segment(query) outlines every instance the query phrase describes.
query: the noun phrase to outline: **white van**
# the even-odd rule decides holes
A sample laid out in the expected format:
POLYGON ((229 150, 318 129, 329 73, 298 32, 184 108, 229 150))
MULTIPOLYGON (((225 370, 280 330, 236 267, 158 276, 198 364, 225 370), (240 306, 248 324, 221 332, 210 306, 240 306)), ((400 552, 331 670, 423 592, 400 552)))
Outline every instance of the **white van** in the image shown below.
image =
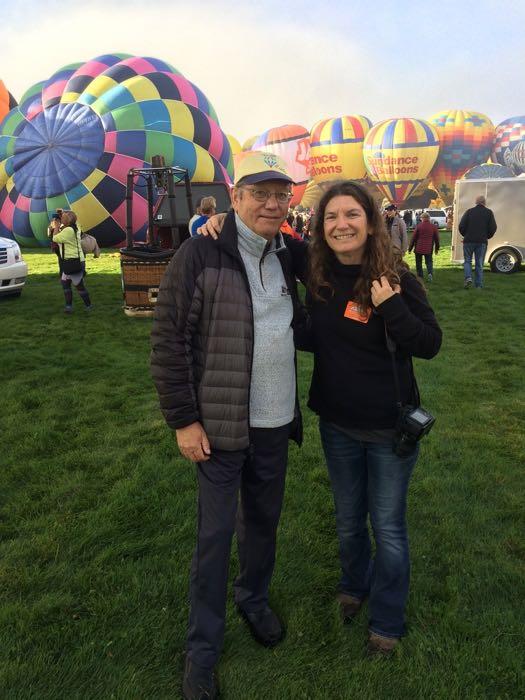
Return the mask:
POLYGON ((438 228, 445 228, 447 220, 447 215, 444 209, 427 209, 423 210, 430 216, 430 222, 438 226, 438 228))
POLYGON ((22 257, 19 245, 13 240, 2 237, 0 237, 0 296, 19 296, 26 281, 28 270, 27 266, 22 257))
POLYGON ((493 272, 509 274, 518 270, 525 256, 525 178, 504 178, 506 179, 456 180, 454 200, 454 213, 451 245, 452 253, 451 258, 453 262, 463 263, 463 240, 458 228, 461 218, 466 210, 474 206, 476 197, 482 194, 486 199, 486 206, 494 212, 497 228, 495 235, 488 241, 486 258, 493 272))

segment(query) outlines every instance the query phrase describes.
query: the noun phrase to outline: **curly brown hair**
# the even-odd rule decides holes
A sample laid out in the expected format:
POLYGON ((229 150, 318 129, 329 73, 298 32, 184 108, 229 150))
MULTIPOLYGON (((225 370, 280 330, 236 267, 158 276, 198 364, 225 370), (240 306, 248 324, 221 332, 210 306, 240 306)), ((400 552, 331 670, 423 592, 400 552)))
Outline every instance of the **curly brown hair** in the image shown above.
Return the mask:
POLYGON ((365 212, 369 231, 362 261, 360 275, 355 286, 355 301, 362 310, 372 307, 371 296, 371 283, 385 275, 391 285, 399 283, 401 274, 409 268, 393 247, 383 218, 375 201, 367 189, 356 181, 342 181, 334 184, 323 194, 315 218, 310 247, 309 262, 308 288, 314 299, 326 302, 327 295, 333 295, 333 266, 336 259, 335 254, 326 242, 324 234, 324 218, 327 205, 335 196, 351 196, 362 206, 365 212))

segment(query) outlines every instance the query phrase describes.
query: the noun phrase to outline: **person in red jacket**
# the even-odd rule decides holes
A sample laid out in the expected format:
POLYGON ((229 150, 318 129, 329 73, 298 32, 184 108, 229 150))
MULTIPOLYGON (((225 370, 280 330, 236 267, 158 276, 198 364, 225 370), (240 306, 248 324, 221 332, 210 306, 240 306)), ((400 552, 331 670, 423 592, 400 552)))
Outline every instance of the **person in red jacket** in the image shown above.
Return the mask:
POLYGON ((424 256, 428 277, 428 281, 431 282, 433 278, 433 250, 438 254, 440 245, 438 227, 430 222, 430 217, 428 213, 424 212, 421 216, 421 221, 415 228, 409 248, 410 253, 415 247, 415 255, 417 276, 423 278, 423 266, 422 261, 424 256))

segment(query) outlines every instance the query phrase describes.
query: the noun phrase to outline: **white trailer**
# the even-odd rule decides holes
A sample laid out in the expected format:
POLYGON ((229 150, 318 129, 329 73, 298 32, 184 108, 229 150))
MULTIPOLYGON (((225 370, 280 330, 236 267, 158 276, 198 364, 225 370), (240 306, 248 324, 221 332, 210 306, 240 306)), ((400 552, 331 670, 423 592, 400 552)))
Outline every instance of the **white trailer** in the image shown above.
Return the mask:
POLYGON ((475 180, 456 180, 454 200, 454 213, 451 246, 451 262, 463 263, 463 252, 462 237, 459 233, 459 223, 465 211, 474 206, 476 197, 483 194, 486 199, 486 204, 494 213, 497 225, 497 232, 488 242, 486 259, 489 263, 493 272, 510 273, 517 271, 525 257, 525 178, 514 178, 475 180))

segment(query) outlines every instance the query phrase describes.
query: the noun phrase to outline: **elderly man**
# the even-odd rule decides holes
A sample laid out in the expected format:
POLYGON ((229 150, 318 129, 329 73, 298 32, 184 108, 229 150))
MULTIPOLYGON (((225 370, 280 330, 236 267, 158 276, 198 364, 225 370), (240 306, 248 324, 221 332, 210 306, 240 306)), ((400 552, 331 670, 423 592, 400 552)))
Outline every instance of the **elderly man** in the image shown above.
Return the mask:
POLYGON ((302 315, 289 253, 278 230, 287 215, 292 183, 282 160, 274 155, 254 152, 240 162, 232 195, 233 211, 227 215, 220 240, 200 236, 186 241, 174 257, 161 283, 152 333, 152 372, 166 421, 175 432, 180 452, 197 465, 199 495, 197 544, 192 563, 190 586, 190 614, 183 692, 185 698, 216 697, 218 690, 214 670, 223 644, 228 573, 232 535, 236 529, 240 567, 234 588, 237 608, 256 640, 269 648, 280 642, 285 631, 268 604, 268 590, 275 562, 276 533, 282 505, 289 439, 301 441, 301 419, 297 397, 293 328, 302 315))
POLYGON ((387 229, 391 237, 393 246, 400 251, 402 256, 406 253, 408 248, 408 244, 407 227, 403 219, 399 215, 396 205, 391 204, 385 207, 387 229))
POLYGON ((467 210, 463 215, 459 224, 459 231, 463 238, 464 264, 464 287, 468 290, 472 285, 472 256, 475 260, 475 288, 483 288, 483 268, 488 239, 492 238, 497 230, 497 226, 493 212, 486 207, 486 198, 480 194, 475 201, 475 206, 467 210))

